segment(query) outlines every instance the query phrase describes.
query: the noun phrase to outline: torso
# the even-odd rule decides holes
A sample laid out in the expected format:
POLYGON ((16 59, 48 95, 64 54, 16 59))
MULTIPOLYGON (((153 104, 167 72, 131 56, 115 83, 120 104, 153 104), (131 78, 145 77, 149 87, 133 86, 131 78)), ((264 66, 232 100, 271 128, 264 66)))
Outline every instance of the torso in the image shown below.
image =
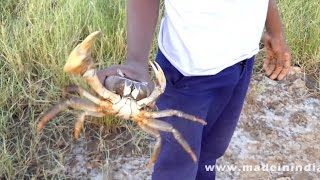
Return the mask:
POLYGON ((166 13, 162 21, 159 36, 159 47, 163 53, 174 66, 185 76, 204 75, 212 75, 244 59, 249 58, 257 53, 260 39, 264 27, 268 4, 268 0, 199 0, 165 0, 166 9, 166 13))

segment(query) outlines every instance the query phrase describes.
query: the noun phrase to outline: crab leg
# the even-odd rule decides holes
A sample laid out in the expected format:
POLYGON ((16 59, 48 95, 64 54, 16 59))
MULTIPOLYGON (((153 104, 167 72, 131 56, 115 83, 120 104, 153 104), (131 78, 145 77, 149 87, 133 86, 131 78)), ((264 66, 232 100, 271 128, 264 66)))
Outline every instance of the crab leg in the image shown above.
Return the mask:
POLYGON ((192 150, 188 143, 187 142, 183 137, 179 131, 174 128, 173 127, 173 126, 168 123, 155 119, 150 119, 146 122, 145 123, 146 125, 154 129, 161 131, 169 132, 173 133, 174 138, 178 141, 178 142, 191 157, 194 162, 198 161, 197 160, 197 158, 195 154, 192 150))
POLYGON ((91 56, 93 43, 96 38, 102 34, 98 31, 92 33, 81 43, 71 52, 66 63, 64 67, 64 71, 70 73, 78 75, 83 76, 87 82, 91 87, 93 89, 102 97, 105 99, 109 100, 114 103, 119 101, 121 97, 118 95, 106 89, 99 80, 96 74, 96 70, 94 68, 94 64, 93 60, 91 56))
POLYGON ((80 113, 80 115, 78 117, 76 122, 75 123, 74 132, 74 136, 75 140, 79 140, 77 139, 79 138, 81 129, 84 127, 85 116, 104 117, 103 116, 105 115, 102 113, 96 112, 91 112, 87 111, 80 113))
POLYGON ((136 103, 140 106, 145 106, 152 103, 153 102, 164 92, 166 85, 166 79, 164 73, 161 68, 157 62, 151 62, 151 61, 149 62, 152 67, 157 79, 157 84, 154 88, 154 89, 150 95, 146 98, 140 100, 136 103))
POLYGON ((207 124, 204 120, 192 115, 185 113, 181 111, 175 110, 161 110, 163 111, 153 112, 147 112, 151 115, 149 116, 153 118, 158 118, 171 116, 175 116, 189 120, 201 123, 201 124, 205 125, 207 124))
POLYGON ((83 97, 84 97, 98 105, 101 104, 101 100, 93 95, 86 91, 82 88, 76 85, 69 85, 64 88, 64 92, 63 93, 65 97, 67 93, 73 94, 78 94, 83 97))
POLYGON ((142 131, 143 130, 149 134, 156 138, 156 142, 154 148, 154 149, 150 158, 150 160, 148 164, 147 163, 147 168, 151 168, 151 166, 155 163, 158 158, 160 152, 161 144, 161 138, 160 133, 159 131, 149 127, 147 125, 140 123, 137 124, 141 127, 142 131))
POLYGON ((69 107, 71 107, 75 109, 78 109, 86 111, 95 112, 99 112, 99 110, 97 106, 91 102, 83 99, 77 98, 69 98, 71 99, 67 100, 61 102, 57 104, 52 108, 45 113, 45 114, 40 120, 37 126, 37 130, 38 132, 42 130, 46 123, 48 122, 55 117, 61 112, 65 110, 69 107))

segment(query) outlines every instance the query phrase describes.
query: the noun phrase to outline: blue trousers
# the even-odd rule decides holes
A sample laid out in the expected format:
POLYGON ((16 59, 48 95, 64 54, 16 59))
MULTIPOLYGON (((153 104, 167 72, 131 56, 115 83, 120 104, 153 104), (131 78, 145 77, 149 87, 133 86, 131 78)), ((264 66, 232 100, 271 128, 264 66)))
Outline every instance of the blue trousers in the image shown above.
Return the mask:
POLYGON ((232 66, 227 68, 215 75, 207 76, 183 76, 166 58, 159 49, 156 60, 162 68, 166 76, 167 84, 165 92, 160 97, 157 102, 158 110, 169 109, 173 109, 180 110, 204 119, 208 122, 206 126, 176 117, 160 118, 165 121, 173 125, 184 137, 194 151, 198 158, 198 162, 194 163, 189 155, 174 138, 171 133, 161 133, 162 141, 162 146, 159 157, 154 167, 154 171, 152 175, 153 180, 215 180, 215 171, 205 172, 205 165, 214 165, 217 158, 221 157, 225 152, 229 144, 237 124, 242 108, 251 77, 254 61, 254 57, 242 61, 232 66))

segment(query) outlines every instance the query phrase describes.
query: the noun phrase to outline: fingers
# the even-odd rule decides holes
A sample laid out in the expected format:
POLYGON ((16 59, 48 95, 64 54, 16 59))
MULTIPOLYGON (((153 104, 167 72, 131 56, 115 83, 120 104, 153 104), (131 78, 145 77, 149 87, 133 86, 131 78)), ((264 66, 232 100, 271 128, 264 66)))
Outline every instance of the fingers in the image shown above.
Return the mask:
POLYGON ((276 55, 275 66, 273 71, 271 75, 270 74, 270 79, 272 79, 283 80, 289 71, 290 70, 291 62, 291 56, 289 52, 281 52, 276 55))
POLYGON ((104 83, 105 79, 109 76, 115 75, 119 74, 116 72, 119 70, 121 70, 125 75, 129 73, 125 71, 127 70, 122 66, 120 65, 113 65, 109 67, 109 68, 97 71, 97 74, 98 78, 101 83, 104 83))
POLYGON ((270 79, 275 80, 275 79, 279 80, 283 80, 289 71, 290 69, 290 60, 289 56, 291 55, 285 55, 288 56, 284 59, 266 59, 264 64, 263 67, 265 71, 265 73, 270 79))
POLYGON ((283 80, 289 71, 290 70, 291 62, 291 54, 284 40, 280 40, 276 38, 271 38, 271 36, 267 34, 265 34, 264 38, 265 42, 266 54, 266 58, 263 67, 267 76, 271 79, 275 80, 275 79, 279 80, 283 80))
POLYGON ((264 63, 263 68, 264 69, 267 76, 270 76, 274 70, 275 68, 275 62, 273 56, 273 54, 269 51, 267 51, 267 54, 266 59, 264 63))
POLYGON ((101 70, 97 73, 99 77, 100 75, 101 77, 101 79, 105 79, 108 76, 119 75, 119 71, 126 77, 136 80, 140 81, 141 79, 141 77, 136 73, 134 68, 131 68, 124 65, 113 65, 105 69, 101 70))
POLYGON ((277 78, 283 69, 283 65, 281 60, 277 60, 275 65, 274 68, 274 69, 271 75, 270 74, 270 79, 277 79, 277 78))
POLYGON ((127 73, 128 75, 127 68, 122 65, 114 65, 110 66, 110 67, 106 69, 105 75, 108 76, 117 75, 119 70, 126 75, 127 73))
POLYGON ((107 76, 105 75, 107 70, 105 69, 101 70, 100 70, 96 72, 96 74, 99 80, 103 85, 104 83, 104 82, 107 76))
POLYGON ((264 62, 263 69, 264 69, 267 76, 270 76, 275 69, 276 66, 275 65, 274 53, 273 52, 270 40, 272 38, 266 33, 264 36, 264 41, 266 52, 266 58, 264 62))
POLYGON ((290 69, 291 65, 291 57, 290 53, 285 53, 284 56, 284 62, 282 70, 278 76, 277 79, 279 80, 283 80, 288 73, 290 69))

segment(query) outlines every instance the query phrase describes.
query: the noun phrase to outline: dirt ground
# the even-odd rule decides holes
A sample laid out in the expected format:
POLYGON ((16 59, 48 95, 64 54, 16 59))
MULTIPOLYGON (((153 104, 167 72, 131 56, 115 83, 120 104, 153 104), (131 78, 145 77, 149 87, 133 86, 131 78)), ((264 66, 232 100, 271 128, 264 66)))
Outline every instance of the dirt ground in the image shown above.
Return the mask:
MULTIPOLYGON (((320 175, 320 98, 308 89, 308 82, 303 74, 298 68, 288 76, 286 81, 277 82, 269 79, 262 75, 257 75, 253 78, 244 108, 238 126, 231 143, 225 155, 219 159, 217 164, 222 166, 231 165, 237 166, 240 170, 234 171, 226 170, 217 172, 217 179, 227 180, 232 179, 264 179, 291 180, 311 180, 319 179, 320 175), (295 171, 267 169, 270 171, 261 168, 266 166, 270 167, 275 166, 279 167, 290 166, 290 168, 299 168, 295 171), (243 171, 241 168, 248 165, 254 168, 252 171, 243 171), (300 166, 307 169, 301 171, 300 166)), ((92 138, 88 138, 89 133, 86 134, 87 138, 82 138, 76 143, 72 144, 70 152, 65 161, 65 170, 70 176, 75 178, 84 177, 99 180, 105 179, 112 180, 139 180, 150 179, 152 170, 144 168, 148 160, 154 141, 153 139, 141 139, 142 135, 133 137, 130 133, 122 132, 122 134, 113 137, 109 137, 108 143, 100 142, 96 139, 92 138), (137 142, 137 137, 141 140, 137 142)))

